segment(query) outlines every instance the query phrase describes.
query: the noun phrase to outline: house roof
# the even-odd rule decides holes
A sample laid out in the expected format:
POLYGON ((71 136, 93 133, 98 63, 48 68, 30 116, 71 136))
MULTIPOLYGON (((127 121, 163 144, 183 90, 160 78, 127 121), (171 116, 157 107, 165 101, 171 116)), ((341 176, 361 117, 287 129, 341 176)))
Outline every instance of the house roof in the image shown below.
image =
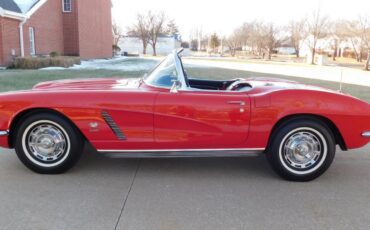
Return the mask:
POLYGON ((22 13, 21 9, 19 7, 13 0, 0 0, 0 7, 4 9, 5 10, 14 12, 18 13, 22 13))
POLYGON ((32 16, 40 7, 48 1, 49 0, 0 0, 0 16, 3 17, 7 17, 12 18, 18 20, 26 20, 32 16))

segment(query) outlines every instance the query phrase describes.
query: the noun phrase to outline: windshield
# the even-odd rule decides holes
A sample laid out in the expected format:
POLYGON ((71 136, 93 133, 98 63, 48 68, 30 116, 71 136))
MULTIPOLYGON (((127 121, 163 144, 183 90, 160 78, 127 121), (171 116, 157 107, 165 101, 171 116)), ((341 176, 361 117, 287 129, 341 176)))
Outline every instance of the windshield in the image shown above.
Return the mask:
POLYGON ((155 86, 169 88, 173 85, 173 81, 179 80, 178 79, 178 73, 176 69, 175 61, 173 55, 169 55, 155 68, 144 78, 145 83, 155 86))

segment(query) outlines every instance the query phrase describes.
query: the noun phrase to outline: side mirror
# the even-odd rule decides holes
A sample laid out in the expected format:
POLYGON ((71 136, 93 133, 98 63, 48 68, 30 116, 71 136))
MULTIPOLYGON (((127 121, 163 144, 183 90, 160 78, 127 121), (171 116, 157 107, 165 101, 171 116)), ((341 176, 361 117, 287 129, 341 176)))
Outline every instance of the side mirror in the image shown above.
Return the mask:
POLYGON ((172 80, 173 84, 170 90, 171 93, 178 93, 178 90, 181 86, 181 82, 177 80, 173 80, 173 82, 172 80))

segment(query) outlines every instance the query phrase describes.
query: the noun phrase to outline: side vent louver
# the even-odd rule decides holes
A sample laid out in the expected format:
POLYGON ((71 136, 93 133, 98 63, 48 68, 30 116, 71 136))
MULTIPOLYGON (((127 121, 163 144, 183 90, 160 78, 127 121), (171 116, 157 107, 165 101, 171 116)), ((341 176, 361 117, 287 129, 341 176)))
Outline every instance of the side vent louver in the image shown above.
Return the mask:
POLYGON ((115 135, 116 135, 119 140, 126 140, 126 138, 125 136, 112 118, 107 111, 102 111, 101 114, 103 118, 107 124, 111 129, 115 135))

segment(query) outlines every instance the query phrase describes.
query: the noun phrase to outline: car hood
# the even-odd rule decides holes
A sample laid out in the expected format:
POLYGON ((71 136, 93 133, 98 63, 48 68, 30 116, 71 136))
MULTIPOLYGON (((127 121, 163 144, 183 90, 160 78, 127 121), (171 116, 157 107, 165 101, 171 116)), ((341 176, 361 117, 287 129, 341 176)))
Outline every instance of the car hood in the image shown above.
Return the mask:
POLYGON ((59 90, 99 90, 122 89, 133 89, 137 88, 140 84, 140 79, 134 78, 127 79, 107 78, 101 78, 97 79, 88 79, 66 80, 62 80, 43 82, 38 84, 33 87, 33 90, 54 90, 52 91, 59 90))

